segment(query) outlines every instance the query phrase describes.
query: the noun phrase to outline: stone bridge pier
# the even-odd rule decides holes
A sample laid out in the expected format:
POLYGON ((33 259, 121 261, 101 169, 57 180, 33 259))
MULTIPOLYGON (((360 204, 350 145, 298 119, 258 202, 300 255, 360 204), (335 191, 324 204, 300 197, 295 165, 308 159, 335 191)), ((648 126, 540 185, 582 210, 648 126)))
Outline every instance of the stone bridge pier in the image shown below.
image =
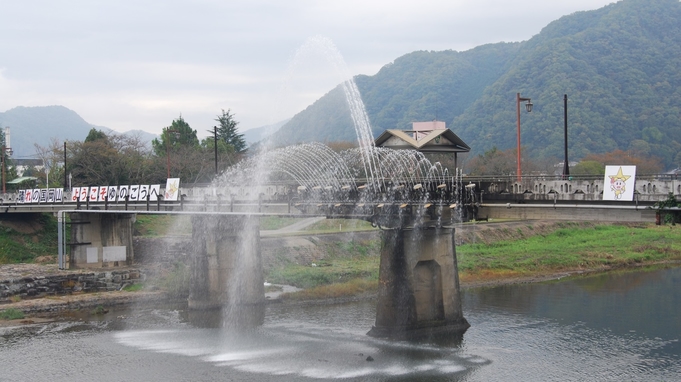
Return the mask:
POLYGON ((132 265, 134 260, 132 227, 136 215, 132 213, 70 213, 71 235, 71 252, 69 267, 74 268, 93 268, 127 266, 132 265))
POLYGON ((424 229, 396 228, 383 231, 379 275, 378 299, 375 326, 369 331, 368 336, 400 339, 419 338, 437 334, 462 335, 470 325, 463 317, 454 236, 454 228, 432 228, 424 229))
MULTIPOLYGON (((463 317, 453 228, 402 228, 383 230, 379 277, 379 288, 375 326, 368 332, 370 336, 398 339, 420 338, 430 335, 450 334, 457 338, 463 334, 470 325, 463 317)), ((222 324, 239 327, 263 324, 265 302, 258 218, 249 216, 223 215, 196 215, 191 218, 193 227, 190 294, 188 304, 190 310, 222 310, 222 324)))
POLYGON ((192 247, 190 293, 187 306, 192 310, 201 310, 222 309, 228 317, 224 317, 224 321, 240 322, 245 320, 253 324, 260 324, 264 318, 264 284, 260 246, 259 227, 259 218, 246 215, 238 216, 228 215, 193 215, 192 220, 192 247))

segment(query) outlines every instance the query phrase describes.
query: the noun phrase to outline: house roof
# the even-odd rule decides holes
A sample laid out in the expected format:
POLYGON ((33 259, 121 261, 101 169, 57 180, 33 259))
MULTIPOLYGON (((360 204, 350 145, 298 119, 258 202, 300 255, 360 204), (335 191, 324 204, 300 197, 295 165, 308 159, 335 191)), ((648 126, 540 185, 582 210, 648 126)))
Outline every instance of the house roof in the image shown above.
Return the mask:
POLYGON ((375 141, 376 147, 383 147, 395 149, 413 149, 425 153, 449 153, 470 152, 470 147, 450 129, 437 129, 430 132, 418 140, 409 135, 411 131, 403 130, 385 130, 375 141))

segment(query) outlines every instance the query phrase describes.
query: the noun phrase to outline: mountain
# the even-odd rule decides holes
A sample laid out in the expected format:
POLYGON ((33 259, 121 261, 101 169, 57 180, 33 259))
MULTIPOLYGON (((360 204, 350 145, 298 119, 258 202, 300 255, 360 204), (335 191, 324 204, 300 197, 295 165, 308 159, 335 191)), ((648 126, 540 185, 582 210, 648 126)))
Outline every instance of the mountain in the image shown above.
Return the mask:
POLYGON ((461 115, 453 120, 452 126, 466 142, 480 152, 494 147, 508 148, 515 139, 515 97, 517 92, 532 98, 534 109, 531 114, 522 113, 521 136, 525 151, 538 158, 555 156, 559 158, 563 145, 563 95, 568 94, 568 115, 569 149, 575 159, 590 153, 601 153, 620 149, 659 156, 668 167, 681 160, 677 154, 681 149, 681 18, 681 3, 677 0, 625 0, 594 11, 576 13, 552 22, 536 36, 522 45, 511 67, 461 115))
POLYGON ((272 124, 254 128, 247 130, 242 133, 245 141, 249 146, 255 143, 267 138, 273 134, 277 131, 286 123, 291 119, 289 119, 272 124))
POLYGON ((63 106, 24 107, 20 106, 9 110, 0 114, 0 127, 10 127, 10 145, 13 151, 13 158, 21 158, 32 157, 35 153, 34 142, 47 147, 52 137, 62 140, 84 140, 92 126, 84 120, 75 112, 63 106))
POLYGON ((36 151, 34 145, 36 143, 42 146, 48 146, 52 138, 56 138, 61 141, 68 140, 84 141, 91 129, 95 128, 109 134, 113 133, 139 137, 144 143, 150 143, 157 135, 139 130, 133 130, 123 133, 116 132, 106 127, 92 125, 87 122, 74 111, 62 106, 50 106, 28 107, 19 106, 4 112, 0 112, 0 128, 10 127, 10 144, 13 151, 12 158, 25 158, 34 157, 36 151))
MULTIPOLYGON (((590 153, 603 153, 617 149, 660 157, 668 168, 681 165, 681 29, 681 3, 677 0, 623 0, 597 10, 573 13, 550 23, 530 40, 519 43, 500 43, 481 46, 467 51, 415 52, 406 55, 385 66, 375 76, 357 76, 355 80, 363 98, 375 136, 386 129, 408 129, 412 121, 442 120, 479 154, 495 147, 502 149, 514 148, 516 144, 516 93, 533 99, 534 111, 521 114, 521 135, 524 154, 537 158, 563 158, 563 95, 568 94, 568 123, 570 159, 578 159, 590 153)), ((286 144, 308 141, 355 140, 354 130, 342 90, 337 87, 295 116, 275 134, 276 141, 286 144)))

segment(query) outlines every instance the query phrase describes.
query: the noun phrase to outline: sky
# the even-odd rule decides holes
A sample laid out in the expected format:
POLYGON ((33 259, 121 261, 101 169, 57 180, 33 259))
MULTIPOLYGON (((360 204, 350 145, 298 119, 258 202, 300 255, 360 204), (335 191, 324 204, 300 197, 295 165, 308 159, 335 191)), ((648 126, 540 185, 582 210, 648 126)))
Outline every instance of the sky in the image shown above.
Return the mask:
POLYGON ((75 111, 89 123, 122 132, 136 129, 158 134, 180 115, 203 137, 216 124, 215 119, 224 108, 234 114, 240 131, 275 123, 294 116, 351 75, 375 75, 381 67, 406 54, 416 51, 466 50, 488 43, 525 41, 537 34, 550 22, 573 12, 598 9, 615 1, 611 0, 516 1, 488 0, 389 0, 194 0, 122 0, 110 1, 88 0, 0 0, 0 113, 18 106, 62 105, 75 111))

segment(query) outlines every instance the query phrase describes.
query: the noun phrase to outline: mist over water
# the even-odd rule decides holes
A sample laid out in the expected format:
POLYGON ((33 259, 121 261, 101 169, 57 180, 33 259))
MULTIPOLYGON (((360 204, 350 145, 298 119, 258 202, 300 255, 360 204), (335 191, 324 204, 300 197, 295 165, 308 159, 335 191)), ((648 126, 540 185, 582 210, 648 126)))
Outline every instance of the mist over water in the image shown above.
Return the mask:
POLYGON ((140 307, 134 310, 114 310, 98 319, 30 325, 18 328, 0 328, 0 380, 65 381, 109 381, 132 380, 165 381, 188 380, 217 381, 303 381, 316 379, 366 381, 603 381, 678 381, 681 370, 681 297, 677 292, 681 287, 681 268, 675 268, 581 277, 556 282, 464 290, 463 309, 471 326, 460 343, 443 343, 435 339, 423 342, 383 341, 365 335, 375 319, 375 301, 368 301, 336 305, 309 306, 269 304, 262 327, 238 332, 221 329, 200 328, 193 324, 186 307, 150 308, 140 307))

